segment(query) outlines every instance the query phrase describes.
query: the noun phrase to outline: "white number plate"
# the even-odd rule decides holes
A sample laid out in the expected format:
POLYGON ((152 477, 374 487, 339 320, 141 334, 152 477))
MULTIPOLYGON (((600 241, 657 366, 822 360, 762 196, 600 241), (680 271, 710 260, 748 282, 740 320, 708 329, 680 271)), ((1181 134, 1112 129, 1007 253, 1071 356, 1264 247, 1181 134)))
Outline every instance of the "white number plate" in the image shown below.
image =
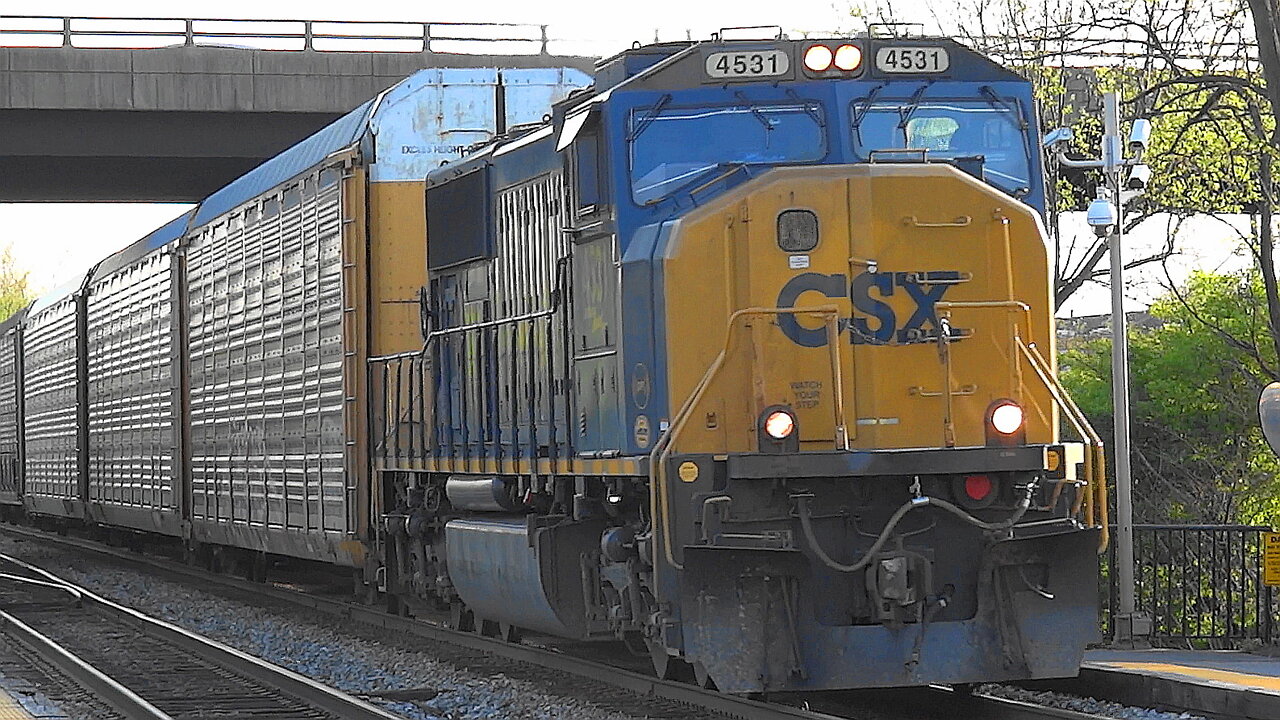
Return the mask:
POLYGON ((712 78, 721 79, 772 77, 789 73, 789 56, 782 50, 770 49, 753 51, 711 53, 706 57, 705 67, 707 75, 712 78))
POLYGON ((882 47, 877 50, 875 60, 877 69, 884 73, 898 73, 921 74, 945 72, 949 67, 949 56, 946 49, 938 47, 882 47))

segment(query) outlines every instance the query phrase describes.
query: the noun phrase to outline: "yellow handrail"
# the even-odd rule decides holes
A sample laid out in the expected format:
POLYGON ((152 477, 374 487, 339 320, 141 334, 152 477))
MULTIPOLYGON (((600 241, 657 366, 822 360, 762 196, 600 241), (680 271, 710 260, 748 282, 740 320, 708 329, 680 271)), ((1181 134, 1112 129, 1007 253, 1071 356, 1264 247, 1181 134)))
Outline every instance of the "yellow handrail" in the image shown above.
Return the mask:
POLYGON ((1039 351, 1035 344, 1027 344, 1019 339, 1018 344, 1022 354, 1026 356, 1033 369, 1062 408, 1078 434, 1087 441, 1088 451, 1085 456, 1085 479, 1090 488, 1079 498, 1072 512, 1078 512, 1082 499, 1085 504, 1085 519, 1087 524, 1100 526, 1101 530, 1098 553, 1104 552, 1109 542, 1109 514, 1105 476, 1105 457, 1102 440, 1059 380, 1052 372, 1051 366, 1039 351))
MULTIPOLYGON (((1017 352, 1010 352, 1012 381, 1019 392, 1024 383, 1018 368, 1017 354, 1025 355, 1031 367, 1074 428, 1087 442, 1088 450, 1085 455, 1084 471, 1087 490, 1078 496, 1072 510, 1073 515, 1079 514, 1083 505, 1085 524, 1101 528, 1098 553, 1104 552, 1109 542, 1108 517, 1105 476, 1105 458, 1101 440, 1077 405, 1052 371, 1052 367, 1035 346, 1024 341, 1018 331, 1018 327, 1015 323, 1011 330, 1011 343, 1017 352)), ((951 309, 962 308, 986 309, 991 308, 1004 308, 1021 312, 1026 319, 1026 327, 1031 328, 1031 308, 1025 303, 1014 300, 997 301, 939 302, 935 304, 941 318, 946 317, 951 309)), ((1055 502, 1063 487, 1060 482, 1053 496, 1055 502)), ((951 388, 948 382, 943 389, 950 400, 951 388)))
POLYGON ((840 310, 832 305, 805 308, 749 308, 736 311, 729 317, 724 346, 673 419, 669 429, 656 441, 649 457, 650 506, 651 520, 656 530, 661 517, 662 537, 655 540, 652 559, 654 567, 658 567, 657 545, 661 545, 667 561, 674 569, 683 570, 683 565, 676 561, 671 541, 670 502, 665 470, 675 440, 681 433, 693 411, 723 366, 740 319, 754 316, 801 315, 818 315, 824 318, 832 370, 837 445, 848 450, 847 423, 845 417, 843 380, 839 355, 839 326, 840 310))

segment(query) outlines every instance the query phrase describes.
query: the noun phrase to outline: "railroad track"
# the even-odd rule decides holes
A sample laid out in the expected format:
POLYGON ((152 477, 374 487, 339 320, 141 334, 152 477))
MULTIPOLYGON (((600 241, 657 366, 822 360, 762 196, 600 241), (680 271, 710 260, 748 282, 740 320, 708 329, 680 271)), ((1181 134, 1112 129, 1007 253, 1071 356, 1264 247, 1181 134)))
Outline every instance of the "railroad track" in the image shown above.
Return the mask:
MULTIPOLYGON (((255 583, 194 568, 181 563, 100 545, 94 542, 8 525, 0 527, 0 533, 103 557, 206 585, 212 583, 250 599, 268 597, 277 601, 403 635, 411 635, 605 684, 640 696, 683 705, 689 709, 740 720, 839 720, 873 717, 889 720, 913 720, 937 718, 972 718, 976 720, 1102 720, 1103 716, 1037 705, 981 694, 963 695, 942 687, 817 693, 806 697, 791 696, 765 701, 721 694, 683 683, 669 681, 572 652, 555 642, 546 646, 506 642, 472 633, 453 630, 445 626, 445 617, 430 619, 400 617, 376 608, 269 584, 255 583)), ((136 615, 140 614, 88 593, 97 600, 136 615)), ((369 705, 382 718, 395 718, 369 705)), ((338 714, 343 718, 363 718, 367 716, 338 714)), ((248 658, 245 654, 223 646, 225 650, 248 658)), ((314 681, 289 673, 315 686, 314 681)), ((175 631, 186 632, 164 622, 175 631)))
POLYGON ((0 590, 6 610, 0 610, 0 629, 128 720, 175 720, 216 717, 228 720, 269 717, 281 720, 393 720, 397 717, 364 701, 191 632, 113 602, 17 558, 0 554, 0 590))

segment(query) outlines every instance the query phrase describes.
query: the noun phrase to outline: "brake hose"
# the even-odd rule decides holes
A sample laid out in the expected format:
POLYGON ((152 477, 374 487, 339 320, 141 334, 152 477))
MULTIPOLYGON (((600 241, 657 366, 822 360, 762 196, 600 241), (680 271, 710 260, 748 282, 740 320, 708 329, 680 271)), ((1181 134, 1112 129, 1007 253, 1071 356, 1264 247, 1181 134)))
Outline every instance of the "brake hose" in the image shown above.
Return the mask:
POLYGON ((981 520, 948 501, 927 496, 921 496, 913 498, 898 508, 890 518, 872 546, 858 561, 851 565, 840 564, 830 557, 821 547, 814 531, 807 501, 813 498, 813 494, 799 494, 793 496, 797 503, 797 512, 806 539, 815 554, 827 567, 842 573, 856 572, 867 567, 889 539, 893 530, 906 514, 914 509, 930 506, 934 506, 951 513, 967 523, 986 531, 1001 531, 1009 529, 1022 518, 1029 508, 1034 489, 1033 485, 1028 483, 1023 497, 1012 515, 999 523, 989 523, 981 520))

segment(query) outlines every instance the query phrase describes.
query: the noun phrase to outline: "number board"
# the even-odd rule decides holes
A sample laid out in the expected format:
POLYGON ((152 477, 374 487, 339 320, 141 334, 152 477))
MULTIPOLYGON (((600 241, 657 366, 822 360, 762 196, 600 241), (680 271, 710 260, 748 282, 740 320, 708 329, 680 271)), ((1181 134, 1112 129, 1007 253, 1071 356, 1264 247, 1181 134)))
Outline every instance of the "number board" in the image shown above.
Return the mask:
POLYGON ((705 61, 705 70, 708 77, 718 80, 751 79, 785 76, 790 72, 790 58, 786 52, 778 49, 757 50, 709 53, 705 61))
POLYGON ((1262 550, 1263 578, 1263 585, 1275 587, 1280 586, 1280 532, 1265 532, 1261 534, 1262 550))
POLYGON ((895 46, 893 47, 882 47, 877 50, 875 60, 877 70, 884 73, 915 74, 945 73, 949 67, 949 55, 947 49, 940 47, 917 47, 895 46))

